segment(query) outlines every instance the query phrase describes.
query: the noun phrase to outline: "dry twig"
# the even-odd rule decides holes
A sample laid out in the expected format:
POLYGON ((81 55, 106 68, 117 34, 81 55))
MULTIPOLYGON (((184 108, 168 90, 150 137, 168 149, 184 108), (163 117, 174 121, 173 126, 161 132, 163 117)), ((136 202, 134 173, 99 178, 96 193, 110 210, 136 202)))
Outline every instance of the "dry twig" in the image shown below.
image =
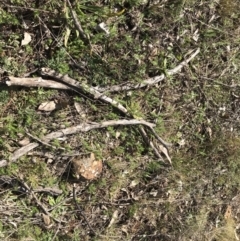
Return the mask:
MULTIPOLYGON (((110 104, 122 112, 130 117, 133 117, 124 106, 107 96, 103 94, 102 94, 94 88, 89 86, 86 84, 82 83, 82 84, 77 81, 76 80, 71 78, 67 75, 63 75, 55 71, 48 68, 42 68, 41 71, 41 75, 53 78, 65 84, 71 89, 79 93, 79 91, 84 91, 84 92, 92 95, 95 99, 99 99, 110 104)), ((36 143, 30 143, 30 144, 22 148, 21 148, 15 152, 11 160, 14 161, 29 151, 38 146, 38 144, 36 143)), ((147 134, 142 127, 141 129, 140 127, 140 131, 146 142, 151 146, 154 151, 155 155, 163 161, 163 160, 160 154, 157 150, 157 149, 154 145, 149 139, 149 138, 147 134)), ((162 140, 156 133, 153 129, 153 128, 149 126, 150 129, 157 138, 165 147, 169 146, 171 145, 167 143, 162 140)), ((10 82, 8 82, 8 84, 15 80, 16 82, 16 77, 10 77, 10 82)), ((40 140, 40 142, 46 143, 44 140, 40 140)), ((101 128, 103 127, 99 127, 97 128, 101 128)), ((143 120, 142 123, 144 122, 143 120)))
POLYGON ((160 160, 164 162, 163 158, 162 157, 158 150, 154 145, 152 141, 148 138, 148 136, 143 127, 140 127, 140 131, 142 136, 147 144, 152 148, 155 154, 160 160))
POLYGON ((6 84, 9 86, 15 86, 34 87, 39 87, 55 89, 61 89, 66 90, 71 89, 70 87, 64 84, 51 80, 42 79, 41 77, 26 78, 22 77, 17 77, 9 76, 8 79, 10 79, 6 81, 6 84))
POLYGON ((179 65, 172 69, 166 71, 166 75, 164 74, 159 75, 161 76, 156 76, 142 81, 141 83, 137 84, 129 82, 121 84, 122 85, 115 85, 107 87, 95 87, 96 90, 101 93, 108 92, 115 92, 131 90, 139 89, 147 86, 151 86, 156 84, 165 79, 167 77, 165 76, 170 76, 175 74, 177 73, 193 59, 200 51, 199 47, 190 57, 180 63, 179 65))
POLYGON ((84 83, 80 83, 74 79, 71 78, 67 75, 63 75, 55 71, 48 68, 41 68, 41 75, 44 76, 51 77, 56 79, 71 87, 71 89, 75 90, 79 90, 91 95, 96 99, 99 99, 105 102, 110 104, 124 113, 127 114, 127 109, 122 105, 116 101, 107 96, 103 94, 102 94, 93 87, 89 86, 88 85, 84 83))
POLYGON ((84 40, 89 40, 87 36, 83 30, 79 20, 78 19, 78 18, 76 13, 72 7, 72 6, 69 0, 67 0, 67 3, 69 8, 74 21, 75 25, 79 32, 81 36, 84 40))
MULTIPOLYGON (((134 118, 133 117, 124 106, 119 103, 118 102, 103 94, 102 94, 94 88, 89 86, 86 84, 81 84, 77 81, 71 78, 67 75, 63 75, 58 73, 55 71, 48 68, 42 68, 40 73, 44 76, 51 77, 63 82, 68 85, 74 87, 73 89, 77 88, 87 93, 92 95, 95 99, 99 99, 110 104, 116 108, 120 111, 132 118, 134 118)), ((160 154, 157 150, 157 149, 151 141, 149 141, 149 138, 147 134, 142 127, 141 129, 140 127, 140 131, 146 142, 153 148, 155 155, 163 161, 163 160, 160 154)), ((166 147, 171 145, 169 144, 165 145, 164 141, 154 132, 154 135, 158 137, 157 139, 166 147)), ((152 128, 149 129, 153 130, 152 128)))
MULTIPOLYGON (((19 189, 21 189, 21 187, 25 187, 24 188, 27 193, 29 190, 29 186, 26 190, 26 185, 27 184, 23 185, 23 182, 18 178, 14 176, 4 175, 0 175, 0 184, 7 184, 14 187, 18 186, 19 189)), ((60 195, 64 192, 62 190, 57 188, 58 187, 43 187, 45 188, 40 187, 39 188, 33 189, 31 190, 35 193, 48 193, 49 195, 56 196, 60 195)))
POLYGON ((76 190, 75 185, 76 185, 74 182, 73 187, 73 199, 78 210, 78 212, 80 215, 81 216, 82 216, 87 224, 87 225, 93 234, 96 235, 96 233, 92 227, 89 223, 84 213, 83 212, 82 208, 81 208, 76 199, 76 190))
MULTIPOLYGON (((117 92, 130 90, 142 88, 147 86, 151 86, 156 84, 166 78, 165 74, 144 80, 140 84, 136 84, 128 82, 120 85, 116 85, 108 87, 90 87, 86 85, 80 85, 78 81, 72 79, 66 75, 62 75, 58 74, 54 71, 46 68, 42 68, 41 74, 44 76, 54 77, 66 84, 61 83, 51 80, 45 80, 40 77, 30 78, 21 78, 10 76, 8 81, 5 82, 9 86, 18 86, 37 87, 41 87, 57 89, 74 89, 68 85, 72 85, 82 90, 91 94, 96 98, 102 95, 103 92, 117 92)), ((180 71, 183 67, 187 65, 200 51, 198 48, 190 57, 182 62, 175 68, 167 71, 167 75, 173 75, 180 71)), ((106 101, 110 103, 112 102, 106 101)))
POLYGON ((65 148, 61 148, 61 147, 56 148, 56 147, 49 144, 43 141, 37 137, 36 137, 32 135, 26 130, 25 129, 25 133, 30 137, 36 141, 40 142, 42 144, 54 149, 58 149, 65 150, 65 148))
MULTIPOLYGON (((143 120, 137 120, 133 119, 131 120, 115 120, 107 121, 100 123, 83 123, 79 125, 67 128, 54 132, 51 133, 42 138, 41 140, 43 143, 47 143, 54 139, 56 139, 66 135, 74 134, 80 132, 87 132, 94 129, 105 128, 110 126, 127 125, 141 125, 145 126, 149 128, 154 128, 155 124, 147 122, 143 120)), ((38 144, 40 143, 31 143, 27 145, 22 147, 13 153, 13 155, 9 158, 9 162, 13 162, 20 158, 22 156, 26 154, 30 151, 40 145, 38 144)))
POLYGON ((55 222, 60 223, 64 222, 65 224, 65 221, 61 221, 53 217, 46 208, 40 201, 35 194, 27 184, 23 181, 21 181, 21 182, 24 187, 28 192, 33 197, 37 204, 43 211, 45 214, 52 218, 55 222))
POLYGON ((46 193, 53 196, 58 196, 62 194, 63 192, 62 190, 57 188, 46 187, 44 188, 38 188, 33 190, 34 193, 46 193))

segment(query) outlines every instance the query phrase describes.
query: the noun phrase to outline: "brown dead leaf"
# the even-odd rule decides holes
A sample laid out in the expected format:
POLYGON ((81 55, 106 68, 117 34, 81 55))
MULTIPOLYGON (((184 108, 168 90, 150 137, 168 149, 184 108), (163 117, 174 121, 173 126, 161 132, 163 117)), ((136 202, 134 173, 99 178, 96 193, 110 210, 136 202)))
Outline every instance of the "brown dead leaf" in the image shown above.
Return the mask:
POLYGON ((89 180, 95 179, 102 171, 102 161, 100 160, 95 160, 95 156, 92 152, 89 157, 81 158, 79 156, 77 157, 72 161, 73 165, 73 170, 76 177, 78 178, 82 177, 89 180))

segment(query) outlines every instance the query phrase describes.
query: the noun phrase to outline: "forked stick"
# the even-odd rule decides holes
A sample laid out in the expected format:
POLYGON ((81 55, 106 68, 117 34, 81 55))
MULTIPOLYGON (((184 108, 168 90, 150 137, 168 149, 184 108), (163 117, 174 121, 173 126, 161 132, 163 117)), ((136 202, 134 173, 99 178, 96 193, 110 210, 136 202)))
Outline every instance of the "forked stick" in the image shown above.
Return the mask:
POLYGON ((117 120, 107 121, 100 123, 85 123, 75 126, 67 128, 54 132, 51 133, 47 135, 41 139, 41 142, 37 143, 38 142, 31 143, 27 145, 22 147, 14 152, 12 156, 10 156, 9 161, 10 162, 14 162, 22 156, 26 154, 33 149, 37 147, 42 143, 49 143, 51 140, 59 138, 63 136, 69 135, 81 132, 87 132, 94 129, 105 128, 110 126, 114 126, 125 125, 123 126, 130 125, 141 125, 145 126, 149 128, 154 128, 155 124, 147 122, 143 120, 139 120, 134 119, 130 120, 117 120))
MULTIPOLYGON (((80 90, 92 95, 95 99, 99 99, 110 104, 126 115, 131 118, 133 118, 132 114, 128 112, 128 111, 123 105, 107 96, 103 93, 101 93, 94 88, 84 83, 80 83, 76 80, 71 78, 67 75, 63 75, 55 71, 48 68, 42 68, 41 71, 41 75, 54 78, 68 85, 74 90, 80 90)), ((144 130, 144 128, 139 128, 140 131, 145 140, 149 140, 147 141, 152 148, 155 154, 158 158, 163 161, 157 147, 154 146, 154 145, 149 139, 148 136, 144 130)), ((168 146, 170 146, 170 144, 166 145, 165 144, 164 142, 161 142, 162 146, 163 144, 168 151, 168 146)), ((159 136, 158 140, 162 140, 159 136)), ((149 128, 152 130, 154 129, 149 128)))

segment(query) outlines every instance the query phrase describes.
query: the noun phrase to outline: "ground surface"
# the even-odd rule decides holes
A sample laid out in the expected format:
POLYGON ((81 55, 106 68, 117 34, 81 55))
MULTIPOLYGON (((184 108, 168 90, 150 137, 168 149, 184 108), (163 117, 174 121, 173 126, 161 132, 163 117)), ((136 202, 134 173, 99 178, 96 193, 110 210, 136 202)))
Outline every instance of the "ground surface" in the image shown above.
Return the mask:
MULTIPOLYGON (((81 24, 82 33, 76 27, 67 1, 36 1, 0 0, 0 78, 0 146, 1 164, 0 175, 0 240, 169 240, 216 241, 239 240, 240 211, 239 207, 240 197, 239 185, 240 163, 240 82, 239 76, 240 12, 238 1, 233 0, 207 1, 188 0, 180 1, 72 1, 72 6, 81 24), (166 74, 166 78, 156 85, 130 91, 120 91, 106 94, 126 107, 132 118, 157 124, 154 131, 166 141, 174 144, 169 150, 172 166, 162 152, 163 161, 157 157, 141 134, 140 127, 136 125, 109 127, 71 135, 45 143, 38 141, 46 134, 83 123, 101 123, 108 120, 121 120, 130 118, 112 106, 85 93, 80 94, 73 91, 14 86, 10 87, 5 84, 9 77, 39 77, 39 72, 33 71, 43 67, 48 67, 93 87, 106 87, 131 83, 137 84, 148 78, 166 74), (76 163, 89 161, 94 155, 100 175, 93 179, 86 169, 84 174, 88 181, 76 172, 76 163), (167 70, 172 69, 199 47, 201 51, 191 62, 175 75, 169 76, 167 70), (13 162, 10 158, 21 146, 25 146, 28 141, 38 143, 38 147, 13 162), (50 101, 57 103, 57 108, 49 112, 39 109, 39 105, 50 101), (107 31, 98 27, 100 23, 106 23, 107 31)), ((155 136, 150 133, 150 142, 157 143, 155 136)))

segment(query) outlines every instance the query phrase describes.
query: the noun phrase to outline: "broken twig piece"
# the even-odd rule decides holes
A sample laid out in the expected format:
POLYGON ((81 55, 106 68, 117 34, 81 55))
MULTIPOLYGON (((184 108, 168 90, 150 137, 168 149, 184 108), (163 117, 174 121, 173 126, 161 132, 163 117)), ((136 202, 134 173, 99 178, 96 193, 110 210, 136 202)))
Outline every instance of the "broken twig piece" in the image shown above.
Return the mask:
POLYGON ((71 89, 71 88, 64 84, 51 80, 42 79, 41 77, 26 78, 22 77, 17 77, 9 76, 8 79, 10 79, 6 81, 6 84, 9 86, 15 86, 34 87, 38 87, 56 89, 71 89))

